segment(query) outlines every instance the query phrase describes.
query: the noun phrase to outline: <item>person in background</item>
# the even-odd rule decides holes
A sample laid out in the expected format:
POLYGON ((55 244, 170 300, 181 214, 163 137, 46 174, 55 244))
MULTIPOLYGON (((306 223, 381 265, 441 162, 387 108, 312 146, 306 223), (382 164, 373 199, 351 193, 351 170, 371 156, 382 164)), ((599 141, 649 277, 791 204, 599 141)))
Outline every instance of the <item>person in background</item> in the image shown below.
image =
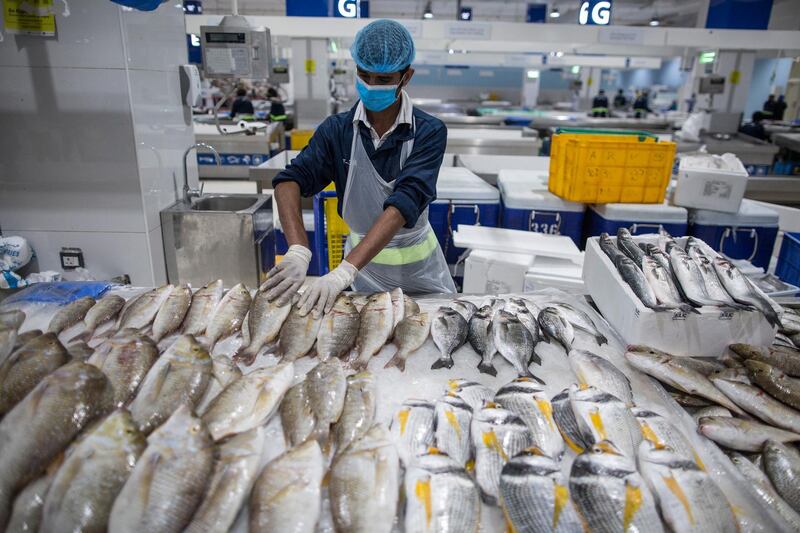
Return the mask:
POLYGON ((285 107, 279 94, 276 88, 272 87, 268 87, 266 95, 270 105, 269 118, 270 122, 285 122, 287 118, 285 107))
POLYGON ((692 113, 696 104, 696 93, 692 93, 690 97, 685 100, 685 101, 687 105, 687 111, 688 113, 692 113))
POLYGON ((626 98, 622 89, 619 89, 617 94, 615 96, 613 102, 614 108, 619 109, 625 108, 628 103, 627 98, 626 98))
POLYGON ((649 107, 648 98, 649 100, 649 95, 647 91, 643 91, 638 94, 633 104, 633 109, 635 113, 635 118, 642 118, 646 117, 647 113, 652 113, 653 111, 649 107))
POLYGON ((763 125, 763 122, 766 116, 762 111, 757 111, 753 113, 751 122, 740 126, 739 132, 758 139, 764 140, 768 140, 768 135, 763 125))
POLYGON ((784 95, 780 95, 774 105, 773 120, 779 121, 783 121, 785 111, 787 106, 784 95))
POLYGON ((668 111, 677 111, 678 107, 677 100, 673 100, 670 105, 668 109, 668 111))
POLYGON ((592 104, 592 117, 608 117, 609 105, 608 97, 605 95, 605 91, 602 89, 598 91, 598 95, 594 97, 592 104))
POLYGON ((769 94, 767 99, 764 103, 762 109, 763 114, 768 118, 773 118, 775 111, 775 106, 777 102, 775 100, 775 95, 769 94))
POLYGON ((246 118, 246 116, 252 117, 255 113, 252 102, 247 97, 247 91, 243 87, 236 90, 236 98, 233 103, 231 109, 231 119, 241 115, 241 118, 246 118))

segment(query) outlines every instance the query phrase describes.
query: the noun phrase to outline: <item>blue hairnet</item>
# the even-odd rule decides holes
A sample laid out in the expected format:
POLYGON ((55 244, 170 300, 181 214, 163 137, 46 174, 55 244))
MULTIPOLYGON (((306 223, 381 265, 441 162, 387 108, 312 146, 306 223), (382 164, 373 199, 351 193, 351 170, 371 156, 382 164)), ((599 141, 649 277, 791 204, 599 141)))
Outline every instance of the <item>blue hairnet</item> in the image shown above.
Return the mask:
POLYGON ((367 72, 380 73, 388 73, 401 71, 407 67, 413 62, 415 55, 415 47, 411 36, 407 29, 399 23, 392 20, 382 19, 371 22, 358 32, 350 49, 351 54, 358 67, 367 72))

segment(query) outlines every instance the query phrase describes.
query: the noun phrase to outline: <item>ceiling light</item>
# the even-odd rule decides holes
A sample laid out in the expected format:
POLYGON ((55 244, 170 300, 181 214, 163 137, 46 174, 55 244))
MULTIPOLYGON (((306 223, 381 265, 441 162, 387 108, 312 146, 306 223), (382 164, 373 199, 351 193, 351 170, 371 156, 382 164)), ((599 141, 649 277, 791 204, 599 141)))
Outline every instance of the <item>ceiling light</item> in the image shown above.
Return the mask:
POLYGON ((557 51, 555 55, 559 58, 563 56, 565 54, 561 51, 557 51))
POLYGON ((528 79, 538 79, 540 76, 540 72, 537 70, 528 70, 526 74, 528 79))
POLYGON ((660 22, 658 18, 656 17, 654 17, 649 21, 649 25, 654 27, 660 25, 660 22))
POLYGON ((432 11, 432 6, 430 1, 428 1, 425 8, 423 15, 424 20, 425 19, 433 19, 434 15, 432 11))
POLYGON ((560 17, 560 13, 558 8, 556 7, 551 10, 550 15, 549 13, 550 18, 558 18, 560 17))
POLYGON ((571 68, 572 75, 573 74, 579 74, 580 72, 580 66, 578 65, 573 65, 571 68))
POLYGON ((454 54, 454 49, 450 48, 448 51, 449 54, 452 55, 454 54))

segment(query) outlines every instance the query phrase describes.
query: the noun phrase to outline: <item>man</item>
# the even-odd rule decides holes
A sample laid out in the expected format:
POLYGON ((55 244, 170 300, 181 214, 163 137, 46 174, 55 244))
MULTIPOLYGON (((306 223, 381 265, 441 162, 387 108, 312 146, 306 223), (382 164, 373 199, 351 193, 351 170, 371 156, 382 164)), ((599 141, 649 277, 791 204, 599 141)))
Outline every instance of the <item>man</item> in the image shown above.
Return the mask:
POLYGON ((775 111, 775 107, 777 102, 775 100, 775 95, 770 94, 765 102, 764 102, 762 111, 766 118, 772 119, 774 115, 775 111))
POLYGON ((609 104, 607 96, 606 97, 605 92, 602 88, 593 100, 592 107, 592 117, 607 117, 609 104))
POLYGON ((773 120, 779 121, 783 121, 785 111, 787 107, 785 100, 785 95, 780 95, 774 105, 773 120))
POLYGON ((399 287, 410 293, 456 292, 443 254, 428 221, 428 205, 436 198, 436 184, 446 145, 447 129, 441 121, 413 107, 404 89, 413 76, 414 43, 408 31, 399 23, 388 20, 377 20, 364 27, 356 36, 350 51, 357 66, 356 86, 361 100, 349 111, 328 117, 318 128, 305 149, 273 181, 280 219, 290 247, 283 259, 270 273, 265 285, 268 299, 287 302, 304 282, 311 255, 302 221, 299 196, 310 196, 322 190, 332 179, 336 188, 339 212, 351 229, 345 247, 345 258, 337 268, 311 283, 298 302, 301 313, 330 311, 338 294, 352 285, 355 290, 367 292, 384 291, 399 287))
POLYGON ((633 104, 633 109, 635 114, 635 118, 642 118, 646 117, 647 113, 652 113, 653 111, 649 107, 648 103, 649 95, 647 91, 643 91, 638 94, 633 104))
POLYGON ((243 88, 239 88, 236 92, 237 97, 233 103, 231 109, 231 118, 235 118, 238 115, 249 116, 251 119, 254 114, 254 109, 253 105, 247 97, 247 91, 243 88))
POLYGON ((279 94, 276 88, 270 86, 267 90, 266 96, 270 103, 269 120, 271 122, 285 122, 287 118, 285 107, 279 94))
POLYGON ((763 122, 766 117, 764 113, 760 111, 757 111, 752 114, 752 119, 750 123, 740 126, 738 131, 752 137, 763 140, 768 140, 768 135, 764 127, 763 122))
POLYGON ((613 104, 615 108, 620 109, 627 107, 627 99, 624 94, 623 89, 619 89, 617 94, 614 98, 613 104))

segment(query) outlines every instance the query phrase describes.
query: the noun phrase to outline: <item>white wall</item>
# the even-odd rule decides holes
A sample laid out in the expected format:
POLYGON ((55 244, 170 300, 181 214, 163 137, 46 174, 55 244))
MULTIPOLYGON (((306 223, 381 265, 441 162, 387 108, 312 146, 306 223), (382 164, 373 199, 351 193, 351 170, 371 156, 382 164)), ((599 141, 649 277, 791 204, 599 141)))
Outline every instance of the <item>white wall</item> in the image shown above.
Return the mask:
POLYGON ((41 270, 60 270, 58 252, 62 246, 75 246, 83 249, 87 267, 99 279, 129 273, 134 284, 151 285, 166 281, 158 212, 176 199, 176 186, 181 180, 182 151, 195 141, 191 125, 185 122, 180 97, 177 65, 187 62, 183 10, 171 2, 150 13, 129 10, 107 0, 71 0, 69 17, 56 16, 57 37, 49 38, 8 35, 0 45, 0 228, 4 234, 19 234, 32 241, 41 270))

